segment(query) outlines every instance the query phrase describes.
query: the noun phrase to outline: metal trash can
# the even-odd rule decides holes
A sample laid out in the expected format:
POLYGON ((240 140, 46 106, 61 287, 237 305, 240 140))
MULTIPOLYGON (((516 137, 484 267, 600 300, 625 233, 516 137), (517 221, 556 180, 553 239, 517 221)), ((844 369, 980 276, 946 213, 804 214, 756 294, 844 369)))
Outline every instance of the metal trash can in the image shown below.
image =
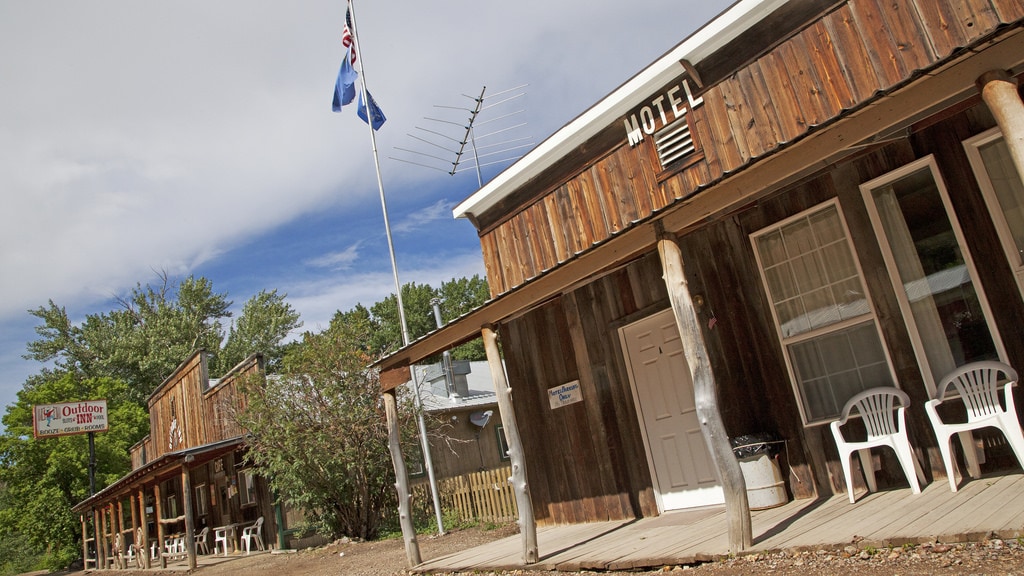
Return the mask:
POLYGON ((782 442, 770 434, 751 434, 730 439, 734 453, 738 459, 745 480, 749 509, 754 510, 768 509, 788 503, 788 496, 785 485, 777 460, 777 448, 782 442))

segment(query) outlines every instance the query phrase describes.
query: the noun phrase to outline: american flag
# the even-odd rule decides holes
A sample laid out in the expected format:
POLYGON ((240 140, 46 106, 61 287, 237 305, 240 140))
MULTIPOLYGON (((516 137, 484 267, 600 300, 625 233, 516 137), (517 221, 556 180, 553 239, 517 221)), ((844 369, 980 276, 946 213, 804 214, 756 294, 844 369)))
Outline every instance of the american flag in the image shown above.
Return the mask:
POLYGON ((346 12, 346 21, 342 36, 342 43, 348 54, 352 65, 355 65, 357 58, 356 50, 354 44, 352 30, 353 29, 350 8, 346 12))

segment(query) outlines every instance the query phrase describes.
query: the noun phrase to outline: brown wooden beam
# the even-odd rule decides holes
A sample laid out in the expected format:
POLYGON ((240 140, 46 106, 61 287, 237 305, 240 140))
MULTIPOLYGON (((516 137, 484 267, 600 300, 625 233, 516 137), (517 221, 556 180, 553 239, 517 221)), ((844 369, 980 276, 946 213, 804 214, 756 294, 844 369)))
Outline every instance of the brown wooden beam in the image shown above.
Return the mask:
POLYGON ((164 524, 160 521, 162 518, 162 502, 160 485, 159 480, 154 485, 153 489, 154 495, 154 512, 156 521, 157 533, 157 550, 158 556, 161 560, 161 567, 166 568, 166 561, 163 555, 164 543, 164 524))

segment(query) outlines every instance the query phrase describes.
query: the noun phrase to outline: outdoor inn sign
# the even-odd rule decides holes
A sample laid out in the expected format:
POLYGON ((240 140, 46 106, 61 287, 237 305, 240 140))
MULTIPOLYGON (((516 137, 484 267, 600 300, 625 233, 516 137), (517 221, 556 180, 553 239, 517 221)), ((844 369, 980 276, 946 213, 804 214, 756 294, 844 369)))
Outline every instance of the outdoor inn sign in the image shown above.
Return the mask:
POLYGON ((108 430, 108 416, 106 399, 53 404, 37 405, 33 406, 33 429, 34 437, 41 438, 97 432, 103 432, 108 430))
POLYGON ((33 433, 35 438, 49 438, 69 435, 88 434, 89 462, 88 460, 89 490, 90 497, 96 492, 95 481, 96 459, 94 433, 107 431, 109 422, 106 399, 53 404, 33 405, 33 433))

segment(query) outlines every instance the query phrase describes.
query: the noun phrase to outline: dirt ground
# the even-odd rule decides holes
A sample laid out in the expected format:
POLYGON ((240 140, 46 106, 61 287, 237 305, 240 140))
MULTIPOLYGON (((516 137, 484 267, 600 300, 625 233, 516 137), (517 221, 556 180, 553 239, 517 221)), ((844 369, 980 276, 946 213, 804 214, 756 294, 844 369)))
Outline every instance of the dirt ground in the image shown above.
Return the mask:
MULTIPOLYGON (((697 576, 779 575, 784 576, 812 575, 871 576, 954 574, 991 575, 1024 575, 1024 541, 1018 540, 994 540, 953 545, 924 544, 895 549, 858 549, 853 547, 796 552, 780 552, 743 555, 692 566, 662 566, 643 572, 603 572, 607 576, 633 576, 663 572, 683 572, 697 576)), ((195 572, 200 576, 222 576, 240 574, 247 576, 407 576, 403 540, 396 539, 374 542, 337 542, 326 546, 289 553, 262 553, 200 568, 195 572)), ((423 558, 434 558, 516 534, 514 525, 493 530, 475 528, 452 531, 441 537, 425 535, 418 537, 423 558)), ((176 570, 118 571, 121 576, 179 576, 188 572, 180 568, 176 570)), ((492 573, 487 576, 569 576, 563 572, 517 570, 512 572, 492 573)), ((67 576, 83 576, 96 571, 63 573, 67 576)), ((444 576, 472 576, 467 573, 444 576)))

